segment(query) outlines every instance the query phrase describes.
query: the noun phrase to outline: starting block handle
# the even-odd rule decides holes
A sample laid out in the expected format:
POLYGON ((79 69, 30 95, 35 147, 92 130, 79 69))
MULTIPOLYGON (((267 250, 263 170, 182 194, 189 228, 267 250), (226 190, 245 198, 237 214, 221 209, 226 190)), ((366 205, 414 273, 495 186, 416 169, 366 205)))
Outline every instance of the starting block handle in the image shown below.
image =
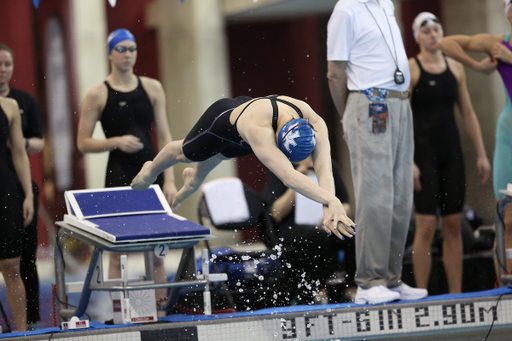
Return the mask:
MULTIPOLYGON (((130 303, 129 294, 127 290, 126 289, 123 293, 122 302, 122 319, 126 322, 131 322, 130 311, 130 303)), ((128 284, 128 264, 127 255, 121 255, 120 258, 121 276, 122 282, 122 286, 127 288, 128 284)))
POLYGON ((121 255, 120 258, 121 274, 122 284, 123 286, 127 286, 128 284, 128 266, 127 255, 121 255))
POLYGON ((209 254, 207 249, 202 249, 202 272, 206 280, 208 280, 209 274, 209 254))
POLYGON ((211 301, 211 295, 210 291, 206 290, 205 289, 204 296, 204 314, 206 315, 210 315, 212 314, 211 301))
POLYGON ((204 297, 203 295, 204 301, 204 314, 207 315, 211 315, 211 294, 209 290, 209 253, 207 249, 202 249, 202 269, 203 275, 207 283, 205 286, 204 297))

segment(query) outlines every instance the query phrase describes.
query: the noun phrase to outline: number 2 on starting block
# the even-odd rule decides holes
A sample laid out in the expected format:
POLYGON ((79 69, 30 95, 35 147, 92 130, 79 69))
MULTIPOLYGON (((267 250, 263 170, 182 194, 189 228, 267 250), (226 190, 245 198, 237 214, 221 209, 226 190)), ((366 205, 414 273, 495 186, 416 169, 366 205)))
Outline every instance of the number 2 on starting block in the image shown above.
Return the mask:
POLYGON ((155 255, 159 258, 165 258, 169 252, 169 248, 167 244, 158 244, 157 246, 156 244, 154 251, 155 255))
POLYGON ((92 277, 91 284, 98 285, 103 285, 103 280, 102 261, 102 256, 98 257, 98 258, 94 267, 94 269, 92 277))

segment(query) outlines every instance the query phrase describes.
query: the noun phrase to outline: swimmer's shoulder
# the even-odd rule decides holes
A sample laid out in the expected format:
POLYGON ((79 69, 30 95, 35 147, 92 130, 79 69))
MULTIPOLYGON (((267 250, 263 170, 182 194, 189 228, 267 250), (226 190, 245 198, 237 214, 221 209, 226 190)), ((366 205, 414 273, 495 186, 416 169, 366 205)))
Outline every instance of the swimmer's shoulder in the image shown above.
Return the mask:
POLYGON ((305 119, 306 118, 307 119, 312 117, 316 118, 319 117, 318 115, 308 103, 304 100, 302 100, 288 96, 279 96, 279 98, 281 98, 297 106, 302 113, 305 119))
POLYGON ((16 114, 19 115, 19 108, 18 104, 15 99, 3 97, 0 96, 0 105, 8 119, 9 123, 16 114))
POLYGON ((165 93, 162 84, 157 80, 152 78, 141 76, 139 78, 141 82, 142 86, 149 97, 153 105, 154 105, 158 102, 165 100, 165 93))
POLYGON ((461 81, 465 79, 465 72, 464 65, 450 57, 446 57, 446 60, 449 68, 454 75, 456 77, 457 81, 461 81))
POLYGON ((105 83, 104 82, 100 82, 90 88, 86 95, 86 99, 92 100, 93 101, 97 101, 103 99, 106 103, 106 101, 108 94, 108 89, 105 83))
POLYGON ((150 92, 157 91, 163 91, 163 88, 161 82, 156 79, 151 78, 143 76, 138 77, 140 80, 142 85, 146 91, 152 91, 150 92))
POLYGON ((89 89, 84 98, 81 105, 82 106, 82 110, 86 108, 93 111, 98 113, 98 114, 102 112, 107 102, 108 94, 108 89, 104 82, 102 82, 95 85, 89 89))

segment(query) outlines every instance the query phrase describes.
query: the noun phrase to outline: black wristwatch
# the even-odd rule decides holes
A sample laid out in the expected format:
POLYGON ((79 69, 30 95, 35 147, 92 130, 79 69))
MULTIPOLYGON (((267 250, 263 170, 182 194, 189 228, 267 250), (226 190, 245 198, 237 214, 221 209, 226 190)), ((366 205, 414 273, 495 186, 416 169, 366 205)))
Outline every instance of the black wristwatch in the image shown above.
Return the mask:
POLYGON ((25 149, 28 150, 29 146, 29 140, 30 139, 26 138, 25 149))

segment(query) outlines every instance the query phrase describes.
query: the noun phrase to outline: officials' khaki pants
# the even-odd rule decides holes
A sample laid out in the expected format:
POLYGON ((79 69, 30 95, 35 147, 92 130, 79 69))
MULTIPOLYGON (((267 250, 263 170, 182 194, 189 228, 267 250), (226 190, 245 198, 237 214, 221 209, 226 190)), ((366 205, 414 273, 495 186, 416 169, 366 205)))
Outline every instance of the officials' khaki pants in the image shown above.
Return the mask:
POLYGON ((346 140, 350 153, 351 166, 355 196, 356 210, 355 221, 357 225, 356 246, 356 258, 357 268, 355 279, 357 285, 366 289, 379 285, 395 287, 401 284, 402 260, 412 211, 413 195, 413 163, 414 147, 412 113, 408 99, 387 98, 384 102, 388 107, 386 131, 381 133, 370 132, 369 104, 373 103, 362 93, 350 93, 343 121, 346 140))

